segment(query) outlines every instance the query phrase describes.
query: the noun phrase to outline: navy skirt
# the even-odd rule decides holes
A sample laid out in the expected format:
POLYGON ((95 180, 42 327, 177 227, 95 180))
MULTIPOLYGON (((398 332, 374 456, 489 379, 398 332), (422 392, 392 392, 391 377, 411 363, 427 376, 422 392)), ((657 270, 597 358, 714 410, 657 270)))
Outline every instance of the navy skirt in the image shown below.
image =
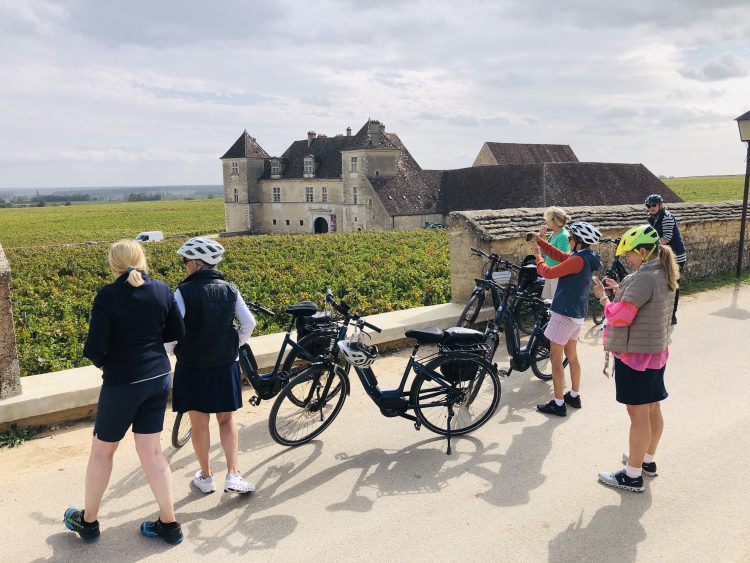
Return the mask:
POLYGON ((637 371, 626 364, 616 357, 614 366, 616 389, 616 401, 628 405, 639 405, 662 401, 667 398, 668 394, 664 382, 664 374, 666 366, 659 369, 647 369, 643 371, 637 371))
POLYGON ((242 388, 239 365, 237 361, 226 365, 200 368, 187 366, 178 362, 175 368, 173 385, 172 408, 174 412, 186 412, 191 410, 206 413, 231 412, 239 409, 242 405, 242 388))

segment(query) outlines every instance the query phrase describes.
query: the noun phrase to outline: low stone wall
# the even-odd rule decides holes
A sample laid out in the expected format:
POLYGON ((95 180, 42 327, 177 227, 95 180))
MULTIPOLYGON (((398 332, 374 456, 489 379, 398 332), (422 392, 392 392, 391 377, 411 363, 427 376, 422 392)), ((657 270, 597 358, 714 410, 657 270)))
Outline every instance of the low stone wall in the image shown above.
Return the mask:
POLYGON ((20 373, 17 355, 11 303, 10 298, 10 290, 11 274, 9 265, 1 245, 0 247, 0 399, 15 396, 21 393, 20 373))
MULTIPOLYGON (((516 209, 452 212, 449 218, 449 230, 452 300, 457 303, 465 302, 474 287, 474 278, 480 275, 484 261, 471 254, 470 248, 474 246, 488 253, 492 252, 517 263, 531 251, 523 236, 527 231, 536 231, 543 222, 544 208, 521 208, 516 209)), ((675 215, 686 245, 688 258, 684 276, 691 278, 700 278, 736 267, 742 203, 738 201, 712 203, 672 203, 667 208, 675 215)), ((565 208, 573 219, 589 221, 600 229, 604 237, 616 238, 629 228, 647 222, 647 213, 642 205, 622 205, 618 206, 576 207, 565 208)), ((600 254, 605 265, 611 263, 616 247, 608 244, 594 247, 600 254)), ((750 267, 750 241, 746 237, 743 261, 745 268, 750 267)))

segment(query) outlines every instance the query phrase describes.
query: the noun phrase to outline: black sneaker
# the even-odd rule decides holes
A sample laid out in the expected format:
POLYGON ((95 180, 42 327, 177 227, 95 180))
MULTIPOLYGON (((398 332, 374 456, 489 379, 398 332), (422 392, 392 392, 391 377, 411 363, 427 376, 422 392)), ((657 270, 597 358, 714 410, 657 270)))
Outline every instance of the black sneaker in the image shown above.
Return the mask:
POLYGON ((166 525, 158 519, 155 521, 144 521, 139 529, 144 536, 152 538, 160 537, 169 544, 176 545, 182 542, 184 538, 182 533, 180 524, 175 522, 174 525, 166 525))
POLYGON ((644 481, 642 476, 635 478, 628 477, 624 469, 617 472, 606 473, 608 472, 599 473, 598 477, 599 481, 605 485, 616 488, 620 488, 626 490, 634 492, 644 492, 644 481))
POLYGON ((549 402, 549 403, 541 405, 537 405, 537 411, 547 414, 551 414, 563 417, 565 417, 567 413, 565 404, 561 405, 557 405, 554 399, 549 402))
POLYGON ((83 515, 84 511, 71 507, 65 511, 64 518, 64 522, 67 528, 72 531, 78 533, 81 538, 85 540, 96 540, 100 535, 100 529, 98 520, 92 523, 89 523, 84 520, 83 515))
POLYGON ((580 395, 573 397, 571 396, 570 392, 566 392, 564 396, 564 402, 568 405, 577 409, 581 409, 581 402, 580 395))
MULTIPOLYGON (((654 460, 653 462, 645 463, 645 461, 642 465, 642 470, 643 474, 647 476, 652 477, 658 476, 656 464, 654 460)), ((627 453, 623 453, 623 464, 627 465, 629 457, 627 453)))

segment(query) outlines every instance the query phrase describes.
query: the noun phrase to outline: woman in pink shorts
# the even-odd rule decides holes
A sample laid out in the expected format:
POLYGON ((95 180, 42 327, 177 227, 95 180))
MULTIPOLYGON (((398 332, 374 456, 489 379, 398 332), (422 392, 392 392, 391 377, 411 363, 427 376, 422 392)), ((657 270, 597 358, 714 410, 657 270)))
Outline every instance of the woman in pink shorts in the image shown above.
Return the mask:
POLYGON ((550 354, 554 393, 554 398, 548 403, 536 406, 540 412, 560 416, 567 416, 566 404, 576 408, 581 408, 581 400, 579 394, 581 371, 576 349, 577 339, 586 316, 593 275, 601 265, 600 257, 588 247, 599 242, 601 235, 599 230, 589 223, 577 221, 570 224, 568 228, 571 253, 566 253, 549 244, 537 233, 530 233, 535 243, 537 270, 540 275, 547 279, 559 279, 551 306, 551 317, 544 334, 550 341, 550 354), (568 357, 571 379, 571 391, 564 394, 564 357, 568 357), (560 263, 555 266, 547 266, 539 251, 560 263))

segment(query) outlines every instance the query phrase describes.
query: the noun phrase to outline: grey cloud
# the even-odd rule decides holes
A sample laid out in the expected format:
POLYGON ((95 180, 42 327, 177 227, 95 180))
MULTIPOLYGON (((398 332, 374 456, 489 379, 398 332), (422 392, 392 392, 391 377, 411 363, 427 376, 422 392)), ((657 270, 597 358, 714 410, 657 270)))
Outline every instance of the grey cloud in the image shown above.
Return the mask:
POLYGON ((736 54, 731 53, 727 53, 715 59, 708 62, 698 68, 686 69, 679 71, 684 77, 704 82, 710 82, 743 77, 748 76, 750 69, 747 62, 736 54))

